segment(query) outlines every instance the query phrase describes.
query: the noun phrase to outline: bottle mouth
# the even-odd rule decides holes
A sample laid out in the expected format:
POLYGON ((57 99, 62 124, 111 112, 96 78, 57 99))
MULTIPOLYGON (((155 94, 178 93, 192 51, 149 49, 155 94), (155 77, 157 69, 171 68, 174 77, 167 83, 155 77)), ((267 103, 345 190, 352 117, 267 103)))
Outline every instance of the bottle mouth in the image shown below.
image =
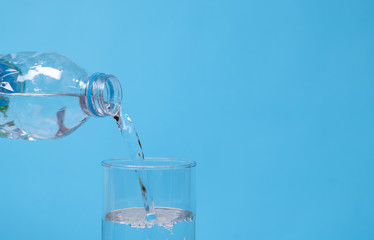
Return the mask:
POLYGON ((91 76, 89 81, 86 92, 87 99, 87 103, 90 114, 97 117, 111 116, 115 116, 119 111, 121 106, 122 96, 122 90, 121 85, 118 79, 114 76, 109 74, 100 73, 96 73, 91 76))

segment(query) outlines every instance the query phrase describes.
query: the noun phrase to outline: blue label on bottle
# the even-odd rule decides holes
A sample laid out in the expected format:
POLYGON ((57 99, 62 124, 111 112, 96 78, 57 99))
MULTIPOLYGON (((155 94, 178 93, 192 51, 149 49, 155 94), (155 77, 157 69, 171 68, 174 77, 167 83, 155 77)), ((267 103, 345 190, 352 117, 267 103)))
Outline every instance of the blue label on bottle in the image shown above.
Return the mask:
MULTIPOLYGON (((8 111, 9 103, 9 98, 0 95, 0 118, 3 117, 7 117, 6 112, 8 111)), ((0 126, 1 128, 1 124, 0 126)))
POLYGON ((24 88, 24 83, 23 81, 19 81, 18 77, 20 76, 20 71, 19 71, 11 64, 4 62, 0 62, 0 93, 18 93, 23 92, 24 88))

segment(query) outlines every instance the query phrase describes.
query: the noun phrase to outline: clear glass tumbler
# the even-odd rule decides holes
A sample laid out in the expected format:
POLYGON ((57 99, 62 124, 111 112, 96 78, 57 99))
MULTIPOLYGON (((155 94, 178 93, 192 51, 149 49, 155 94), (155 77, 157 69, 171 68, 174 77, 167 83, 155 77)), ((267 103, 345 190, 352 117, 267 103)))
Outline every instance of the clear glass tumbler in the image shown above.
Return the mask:
POLYGON ((105 205, 102 223, 102 240, 195 240, 195 162, 187 160, 177 159, 147 158, 139 164, 134 165, 132 160, 122 159, 104 160, 102 164, 105 168, 105 205), (146 217, 146 213, 142 196, 142 190, 139 184, 138 176, 141 176, 143 182, 147 190, 147 194, 152 193, 154 204, 155 217, 146 217))

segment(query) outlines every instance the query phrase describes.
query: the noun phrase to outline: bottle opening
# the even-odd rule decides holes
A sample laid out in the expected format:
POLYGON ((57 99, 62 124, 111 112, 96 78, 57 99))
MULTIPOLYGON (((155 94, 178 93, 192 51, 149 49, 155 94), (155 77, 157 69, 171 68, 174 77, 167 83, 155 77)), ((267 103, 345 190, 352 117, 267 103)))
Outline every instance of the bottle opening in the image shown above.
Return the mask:
POLYGON ((120 83, 115 76, 101 73, 96 73, 91 76, 86 90, 87 101, 87 109, 89 110, 89 114, 98 117, 109 116, 113 116, 117 114, 120 109, 121 105, 122 97, 122 91, 120 83))

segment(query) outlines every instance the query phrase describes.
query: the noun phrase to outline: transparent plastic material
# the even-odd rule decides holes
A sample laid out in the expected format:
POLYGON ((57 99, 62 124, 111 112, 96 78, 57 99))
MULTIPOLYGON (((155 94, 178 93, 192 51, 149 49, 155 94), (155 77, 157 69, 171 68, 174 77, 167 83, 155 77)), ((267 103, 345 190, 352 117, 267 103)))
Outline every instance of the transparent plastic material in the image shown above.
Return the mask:
POLYGON ((101 73, 89 75, 81 68, 67 58, 57 53, 47 53, 25 52, 0 55, 0 137, 29 140, 58 138, 67 135, 77 128, 90 116, 96 117, 113 116, 119 112, 122 97, 122 92, 120 83, 114 76, 101 73))
POLYGON ((146 158, 144 161, 141 161, 135 166, 132 160, 119 159, 104 161, 103 165, 105 168, 105 202, 103 218, 102 235, 102 240, 142 240, 146 239, 159 240, 195 240, 195 163, 192 161, 177 159, 146 158), (152 218, 147 218, 138 181, 138 173, 146 177, 148 182, 148 186, 152 191, 154 204, 155 214, 152 218))

